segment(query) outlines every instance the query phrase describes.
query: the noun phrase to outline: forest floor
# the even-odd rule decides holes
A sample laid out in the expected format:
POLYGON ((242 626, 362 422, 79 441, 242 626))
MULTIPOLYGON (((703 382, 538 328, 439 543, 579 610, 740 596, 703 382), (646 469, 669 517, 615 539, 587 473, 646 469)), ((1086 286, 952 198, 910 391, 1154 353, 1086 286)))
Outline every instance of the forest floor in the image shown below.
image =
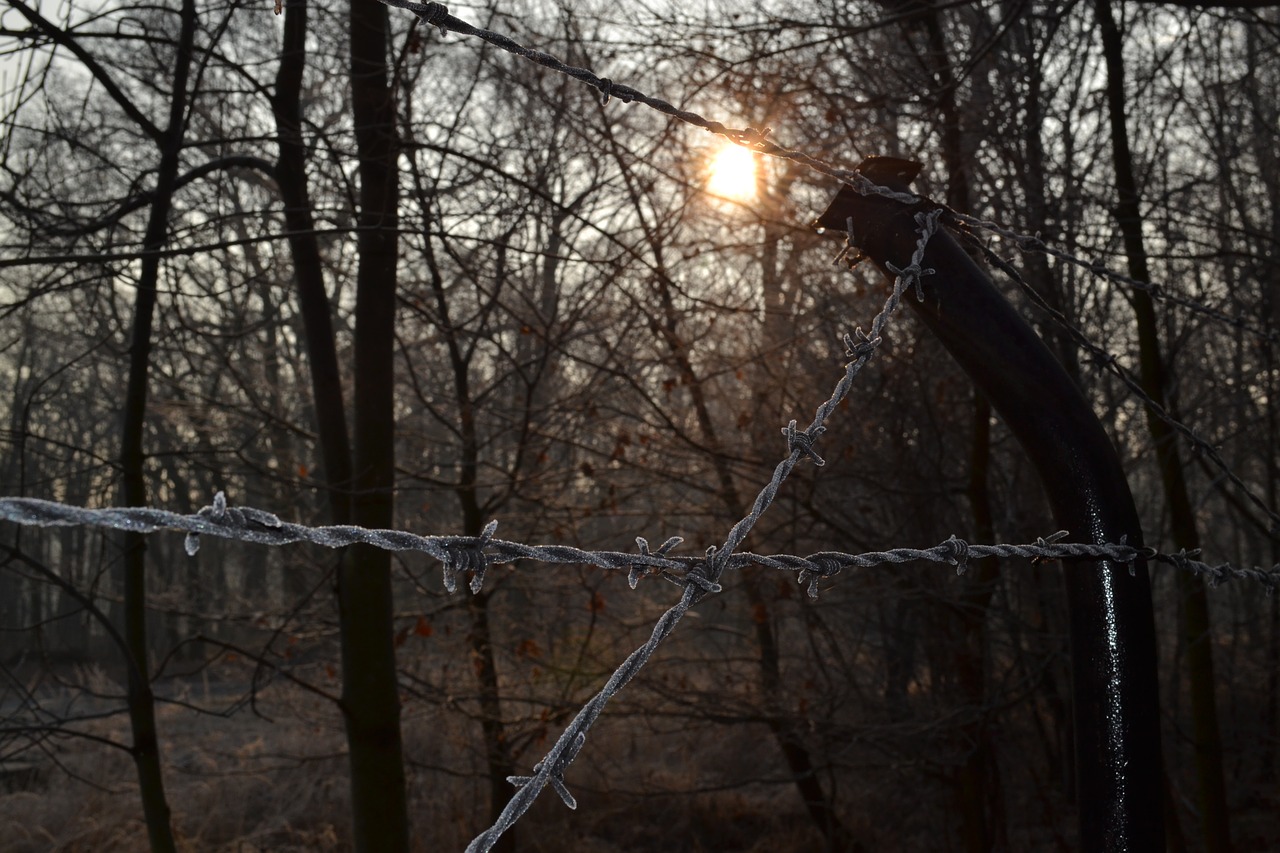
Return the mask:
MULTIPOLYGON (((521 851, 608 853, 679 850, 756 853, 822 849, 820 838, 781 768, 772 739, 762 725, 725 725, 649 714, 618 701, 601 720, 568 777, 580 808, 570 812, 549 790, 515 829, 521 851)), ((159 684, 158 714, 168 795, 180 850, 237 853, 348 850, 350 845, 346 744, 336 704, 278 679, 251 695, 240 668, 209 671, 159 684)), ((0 700, 0 784, 0 853, 145 851, 147 847, 133 764, 126 750, 106 744, 129 742, 120 686, 100 670, 84 668, 63 674, 82 689, 63 688, 45 678, 34 689, 47 713, 71 722, 46 730, 28 750, 11 731, 25 718, 11 692, 0 700)), ((487 822, 487 782, 478 722, 459 710, 467 703, 452 696, 431 704, 406 696, 403 717, 413 849, 460 851, 487 822)), ((929 784, 904 791, 891 767, 870 765, 858 785, 847 774, 839 781, 848 829, 869 849, 962 850, 945 787, 929 784)), ((1072 850, 1070 807, 1063 801, 1051 805, 1058 817, 1046 823, 1043 796, 1005 781, 1009 850, 1072 850)), ((1233 836, 1238 852, 1280 850, 1280 787, 1273 784, 1239 785, 1232 786, 1233 836)), ((335 693, 339 686, 323 663, 308 671, 312 684, 335 693)), ((549 744, 544 737, 529 747, 518 764, 525 773, 549 744)), ((1194 786, 1187 779, 1174 790, 1187 813, 1194 814, 1194 786)), ((1186 818, 1188 850, 1200 849, 1186 818)))
MULTIPOLYGON (((262 689, 250 705, 247 685, 206 674, 160 685, 158 713, 168 796, 180 850, 237 853, 347 850, 350 846, 346 751, 340 716, 331 702, 279 682, 262 689)), ((677 731, 628 734, 624 745, 617 736, 621 727, 599 727, 592 738, 597 757, 582 754, 570 781, 581 806, 571 812, 549 791, 516 828, 522 850, 603 852, 652 850, 779 851, 810 849, 820 840, 799 807, 780 806, 776 783, 729 786, 699 778, 708 751, 677 731)), ((59 736, 51 730, 33 747, 0 765, 0 853, 48 851, 145 851, 147 847, 133 764, 126 751, 103 742, 128 743, 128 721, 117 685, 99 671, 78 673, 98 697, 45 684, 36 691, 45 709, 78 721, 63 728, 84 736, 59 736)), ((461 714, 407 701, 403 712, 414 850, 460 850, 486 822, 486 782, 478 726, 461 714)), ((718 744, 723 753, 713 775, 741 770, 747 778, 759 778, 753 737, 718 744)), ((20 721, 11 695, 0 709, 0 721, 11 728, 20 721)), ((11 739, 0 754, 11 755, 18 744, 11 739)))

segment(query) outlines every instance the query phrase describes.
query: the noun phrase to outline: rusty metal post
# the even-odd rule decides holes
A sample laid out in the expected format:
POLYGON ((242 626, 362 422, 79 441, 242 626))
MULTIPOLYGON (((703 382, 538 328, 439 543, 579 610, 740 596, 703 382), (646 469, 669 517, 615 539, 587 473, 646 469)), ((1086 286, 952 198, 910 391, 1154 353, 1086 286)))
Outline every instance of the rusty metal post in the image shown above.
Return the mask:
MULTIPOLYGON (((904 297, 987 397, 1023 447, 1040 475, 1058 525, 1069 531, 1074 542, 1143 544, 1138 516, 1118 456, 1092 408, 1038 336, 948 232, 940 229, 928 244, 921 267, 936 271, 922 279, 924 301, 904 297)), ((1163 852, 1162 781, 1154 624, 1147 568, 1101 561, 1069 564, 1063 568, 1069 610, 1080 845, 1086 851, 1163 852)), ((844 188, 816 224, 843 236, 851 218, 855 246, 889 276, 885 264, 908 265, 918 237, 914 213, 937 208, 926 202, 912 206, 844 188)), ((873 158, 858 168, 872 181, 904 191, 920 167, 907 161, 873 158)))

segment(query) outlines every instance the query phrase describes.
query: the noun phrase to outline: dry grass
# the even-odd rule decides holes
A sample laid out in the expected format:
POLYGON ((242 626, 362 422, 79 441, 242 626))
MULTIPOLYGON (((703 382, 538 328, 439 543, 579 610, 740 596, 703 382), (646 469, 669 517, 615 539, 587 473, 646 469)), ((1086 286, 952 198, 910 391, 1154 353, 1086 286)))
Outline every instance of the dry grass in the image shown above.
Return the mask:
MULTIPOLYGON (((521 851, 607 853, 678 850, 756 853, 821 850, 821 841, 788 778, 775 742, 761 722, 712 722, 707 715, 751 712, 751 694, 723 679, 745 663, 704 666, 688 645, 677 639, 657 669, 643 677, 602 716, 568 777, 580 809, 570 812, 549 791, 514 829, 521 851)), ((159 706, 166 784, 180 850, 237 853, 346 850, 351 848, 345 737, 334 705, 280 681, 259 694, 259 716, 244 708, 229 717, 202 714, 173 703, 159 706)), ((855 709, 842 721, 815 720, 811 740, 830 749, 841 820, 866 849, 960 850, 953 792, 943 777, 947 763, 928 730, 880 724, 855 709), (901 760, 928 754, 931 764, 901 760)), ((64 770, 32 751, 23 757, 46 761, 42 783, 34 789, 0 794, 0 853, 47 851, 144 851, 147 847, 132 763, 126 753, 81 739, 62 739, 52 755, 64 770)), ((405 699, 403 722, 414 850, 458 851, 489 821, 480 724, 464 711, 473 703, 455 656, 437 652, 418 674, 435 685, 460 685, 461 695, 405 699)), ((1006 722, 997 735, 1010 850, 1073 849, 1074 813, 1059 785, 1038 762, 1033 733, 1006 722)), ((1239 783, 1233 802, 1236 843, 1240 851, 1277 849, 1275 785, 1239 783)), ((505 714, 535 716, 539 705, 526 698, 557 688, 536 683, 530 666, 510 665, 503 685, 505 714)), ((227 671, 221 684, 168 685, 160 692, 206 708, 225 706, 236 693, 226 686, 235 673, 227 671)), ((80 731, 127 741, 127 717, 122 715, 79 724, 80 731)), ((545 738, 525 750, 517 765, 526 772, 549 743, 545 738)), ((117 689, 99 673, 80 673, 79 681, 100 691, 117 689)), ((1185 799, 1194 796, 1194 784, 1184 773, 1174 779, 1185 799)), ((332 688, 322 663, 311 676, 332 688)), ((561 726, 551 724, 545 737, 553 738, 561 726)), ((94 710, 82 696, 75 707, 94 710)), ((1189 839, 1197 830, 1184 818, 1189 839)), ((733 683, 750 684, 748 672, 733 683)))
MULTIPOLYGON (((274 724, 242 713, 231 719, 196 714, 186 709, 166 705, 160 711, 168 793, 180 849, 194 851, 339 850, 347 833, 342 739, 328 721, 294 719, 274 724)), ((84 740, 62 740, 53 756, 64 769, 47 772, 43 789, 0 795, 0 851, 130 851, 147 849, 132 760, 124 753, 84 740)), ((126 740, 126 720, 119 718, 77 727, 95 734, 126 740)))
MULTIPOLYGON (((160 716, 169 799, 180 850, 237 853, 346 850, 350 845, 345 748, 340 719, 332 706, 294 689, 272 687, 261 695, 258 709, 273 722, 243 710, 231 718, 203 715, 175 705, 161 705, 160 716)), ((601 725, 591 739, 597 753, 580 757, 572 779, 581 807, 570 813, 553 795, 542 799, 516 830, 523 850, 552 851, 571 849, 597 853, 644 850, 781 851, 811 849, 817 838, 798 811, 779 807, 777 790, 761 787, 687 794, 654 793, 698 789, 709 766, 717 779, 734 764, 759 760, 747 754, 754 738, 746 734, 735 746, 724 738, 713 741, 724 767, 708 763, 697 736, 640 732, 619 722, 601 725)), ((55 757, 65 770, 50 769, 40 789, 0 794, 0 852, 13 853, 44 851, 145 851, 147 847, 132 762, 126 754, 82 739, 60 740, 55 757)), ((460 714, 408 704, 405 715, 406 754, 410 757, 410 805, 416 850, 460 850, 486 820, 485 793, 477 724, 460 714)), ((127 720, 123 716, 80 726, 81 731, 127 739, 127 720)))

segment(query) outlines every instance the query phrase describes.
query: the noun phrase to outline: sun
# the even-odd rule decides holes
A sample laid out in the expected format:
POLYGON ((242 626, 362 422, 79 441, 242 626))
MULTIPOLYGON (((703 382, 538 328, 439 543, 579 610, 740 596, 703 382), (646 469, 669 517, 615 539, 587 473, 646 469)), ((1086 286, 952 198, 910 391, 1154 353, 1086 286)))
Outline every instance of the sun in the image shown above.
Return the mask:
POLYGON ((752 151, 726 141, 712 157, 709 169, 710 174, 707 189, 712 194, 735 201, 749 201, 757 196, 757 166, 755 156, 752 151))

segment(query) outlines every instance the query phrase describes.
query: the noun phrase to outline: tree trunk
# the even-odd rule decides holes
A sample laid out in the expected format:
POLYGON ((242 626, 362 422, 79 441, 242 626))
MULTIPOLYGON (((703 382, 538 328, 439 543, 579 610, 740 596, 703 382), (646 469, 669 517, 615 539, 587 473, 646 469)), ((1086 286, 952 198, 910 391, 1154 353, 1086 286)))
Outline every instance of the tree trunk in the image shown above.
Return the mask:
MULTIPOLYGON (((1209 853, 1226 853, 1231 847, 1214 684, 1209 611, 1204 583, 1199 576, 1179 571, 1176 582, 1181 602, 1180 621, 1186 643, 1196 765, 1199 779, 1204 842, 1209 853)), ((1094 0, 1107 70, 1107 95, 1118 202, 1115 213, 1122 233, 1131 277, 1143 281, 1151 281, 1142 231, 1142 216, 1127 133, 1122 39, 1108 0, 1094 0)), ((1198 549, 1200 543, 1174 429, 1148 408, 1147 420, 1171 516, 1174 547, 1190 550, 1198 549)), ((1167 367, 1161 355, 1153 300, 1146 291, 1133 290, 1127 295, 1134 310, 1139 340, 1140 380, 1144 392, 1167 412, 1171 410, 1166 398, 1167 367)))
POLYGON ((283 44, 272 105, 276 125, 279 154, 275 172, 284 207, 284 215, 294 268, 308 360, 322 462, 322 475, 328 490, 331 518, 334 525, 350 522, 351 454, 336 345, 306 176, 307 154, 301 131, 300 93, 305 66, 308 19, 308 0, 289 0, 285 7, 283 44))
MULTIPOLYGON (((479 536, 485 523, 478 493, 479 450, 475 407, 471 388, 469 359, 451 315, 443 278, 435 258, 433 246, 429 238, 425 244, 425 253, 442 336, 447 347, 458 411, 458 435, 460 439, 459 480, 454 490, 461 510, 464 535, 479 536)), ((489 786, 490 824, 496 823, 514 791, 506 779, 515 772, 502 718, 501 697, 488 608, 488 593, 470 594, 468 589, 467 611, 471 624, 468 640, 479 690, 482 738, 484 744, 489 786)), ((497 853, 515 853, 517 837, 514 827, 497 839, 492 848, 497 853)), ((414 176, 419 198, 425 198, 427 193, 419 172, 415 170, 414 176)))
MULTIPOLYGON (((1268 221, 1261 251, 1267 260, 1261 295, 1263 317, 1271 329, 1280 328, 1280 153, 1276 150, 1274 129, 1280 114, 1263 73, 1265 65, 1265 49, 1260 43, 1259 28, 1247 28, 1247 74, 1244 81, 1250 107, 1251 146, 1264 186, 1263 196, 1270 202, 1263 212, 1268 221)), ((1261 756, 1262 776, 1267 782, 1276 780, 1277 741, 1280 736, 1280 596, 1272 595, 1268 597, 1269 623, 1266 696, 1261 756)), ((1280 414, 1276 405, 1266 405, 1265 471, 1267 503, 1276 507, 1280 481, 1280 414)), ((1280 372, 1275 343, 1268 338, 1261 342, 1267 401, 1275 401, 1280 390, 1280 372)), ((1269 550, 1262 557, 1273 565, 1280 564, 1280 537, 1273 532, 1269 539, 1269 550)))
MULTIPOLYGON (((394 451, 394 332, 398 238, 398 183, 394 101, 387 75, 387 8, 367 0, 351 0, 349 12, 352 104, 358 154, 359 196, 355 334, 354 448, 352 522, 366 527, 387 528, 393 524, 394 451)), ((396 665, 393 642, 393 603, 389 552, 362 544, 348 549, 339 568, 338 589, 343 675, 342 703, 349 748, 355 850, 373 853, 408 851, 409 837, 396 665)))
MULTIPOLYGON (((994 558, 975 561, 971 572, 958 580, 959 595, 953 611, 959 636, 954 655, 956 683, 962 702, 978 711, 970 722, 960 725, 954 735, 965 755, 955 779, 961 813, 964 844, 969 853, 984 853, 993 847, 996 829, 992 820, 1000 800, 999 775, 987 730, 986 693, 986 613, 999 578, 999 562, 994 558)), ((963 115, 956 98, 957 82, 947 51, 947 42, 939 12, 932 8, 925 18, 934 81, 939 90, 942 154, 947 171, 947 203, 953 210, 971 210, 969 168, 965 154, 963 115)), ((988 485, 991 407, 980 391, 975 391, 973 407, 974 415, 966 493, 976 536, 983 542, 996 541, 988 485)))
MULTIPOLYGON (((956 682, 964 702, 976 710, 972 720, 961 725, 958 732, 961 745, 967 750, 957 778, 963 825, 964 845, 972 853, 994 849, 998 835, 1003 834, 1000 804, 999 774, 988 730, 986 683, 988 644, 986 634, 987 611, 999 580, 999 561, 994 558, 973 561, 961 583, 956 609, 960 635, 955 654, 956 682)), ((973 402, 973 430, 970 446, 969 475, 966 492, 976 535, 980 542, 995 542, 995 534, 989 487, 991 407, 980 391, 975 390, 973 402)))
MULTIPOLYGON (((837 814, 831 798, 824 789, 812 755, 805 742, 781 674, 781 642, 776 631, 771 604, 772 576, 756 568, 741 572, 759 652, 760 686, 765 705, 764 716, 808 815, 825 840, 827 851, 860 849, 837 814)), ((766 450, 778 446, 774 438, 782 418, 772 419, 780 410, 777 393, 786 380, 772 374, 770 367, 785 348, 789 312, 780 272, 779 247, 783 233, 778 226, 763 218, 760 246, 762 300, 764 308, 764 326, 759 350, 772 356, 758 359, 753 368, 753 444, 766 450)), ((711 454, 718 481, 720 497, 730 517, 747 507, 737 490, 705 392, 686 348, 677 336, 677 318, 665 279, 661 284, 671 351, 689 388, 703 440, 711 454)), ((769 188, 764 163, 757 162, 757 192, 763 197, 784 195, 783 187, 769 188)))
MULTIPOLYGON (((127 388, 123 407, 121 447, 122 501, 129 506, 144 506, 147 501, 143 440, 147 406, 152 329, 156 301, 161 249, 167 241, 167 224, 178 174, 185 129, 188 79, 192 61, 196 17, 195 0, 184 0, 181 11, 181 28, 176 53, 172 95, 167 126, 160 139, 160 160, 145 235, 132 323, 127 388)), ((164 787, 155 714, 155 702, 149 679, 146 588, 146 539, 142 534, 130 533, 124 536, 123 575, 123 630, 130 659, 127 668, 127 699, 133 740, 132 753, 136 766, 151 851, 176 851, 164 787)))

